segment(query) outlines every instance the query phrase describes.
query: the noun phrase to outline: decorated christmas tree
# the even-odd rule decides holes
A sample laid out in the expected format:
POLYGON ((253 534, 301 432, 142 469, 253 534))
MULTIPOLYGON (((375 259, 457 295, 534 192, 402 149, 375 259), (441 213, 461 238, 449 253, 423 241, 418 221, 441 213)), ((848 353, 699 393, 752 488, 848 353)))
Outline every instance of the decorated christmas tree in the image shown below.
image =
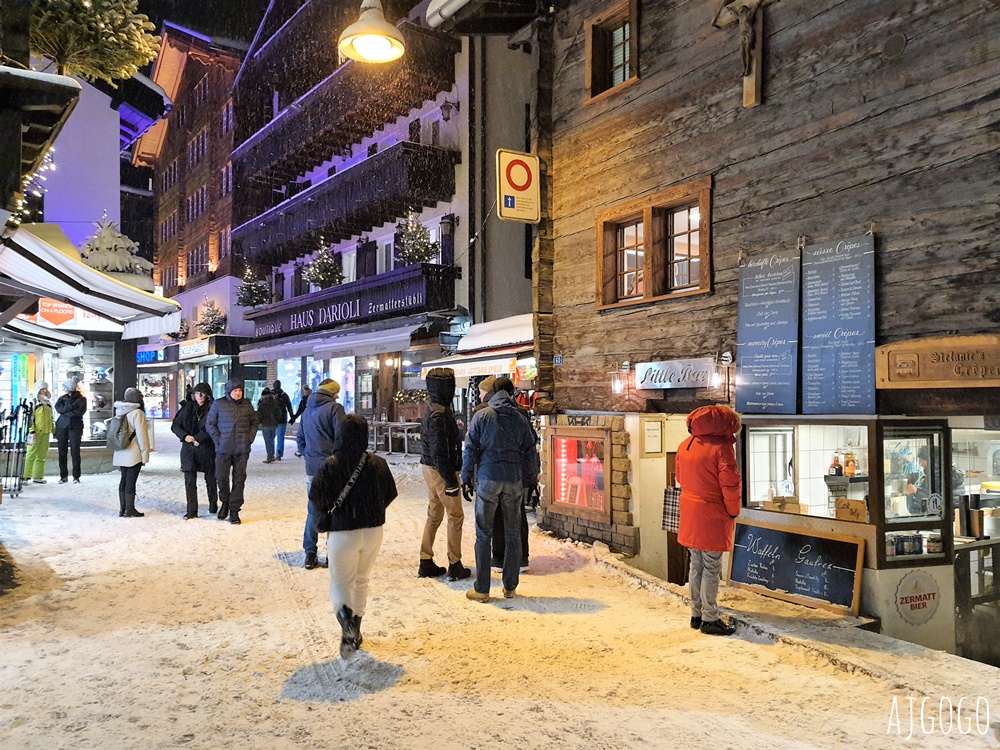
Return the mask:
POLYGON ((224 333, 226 329, 227 317, 216 305, 215 300, 209 300, 206 304, 203 312, 196 325, 200 333, 205 336, 224 333))
POLYGON ((241 306, 246 307, 254 307, 269 303, 271 299, 271 293, 268 284, 257 276, 252 268, 248 267, 245 273, 236 297, 236 303, 241 306))
POLYGON ((342 283, 344 279, 340 259, 330 248, 322 247, 312 262, 306 265, 303 271, 303 277, 307 282, 320 288, 325 289, 342 283))
POLYGON ((401 232, 400 242, 395 255, 402 266, 430 262, 436 258, 440 251, 440 244, 435 241, 431 241, 429 229, 420 223, 415 212, 410 211, 405 222, 400 228, 401 232))

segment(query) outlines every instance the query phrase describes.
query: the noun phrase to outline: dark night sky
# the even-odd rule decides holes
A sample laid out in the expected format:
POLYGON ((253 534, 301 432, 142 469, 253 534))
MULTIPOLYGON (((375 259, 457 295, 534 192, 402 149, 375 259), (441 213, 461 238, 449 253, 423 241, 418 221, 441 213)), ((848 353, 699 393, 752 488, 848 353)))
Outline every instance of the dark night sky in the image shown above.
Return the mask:
POLYGON ((147 15, 156 26, 158 34, 162 21, 166 20, 202 33, 250 42, 268 5, 268 0, 139 0, 139 10, 147 15))

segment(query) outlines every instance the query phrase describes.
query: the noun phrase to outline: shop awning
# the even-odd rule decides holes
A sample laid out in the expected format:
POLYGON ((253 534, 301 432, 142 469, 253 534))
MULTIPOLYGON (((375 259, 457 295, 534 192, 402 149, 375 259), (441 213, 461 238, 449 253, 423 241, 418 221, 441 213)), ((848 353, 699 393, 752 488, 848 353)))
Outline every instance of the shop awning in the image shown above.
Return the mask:
POLYGON ((82 262, 76 249, 58 226, 53 224, 25 224, 0 240, 0 276, 6 284, 39 297, 46 297, 71 304, 124 326, 123 339, 143 338, 177 331, 180 324, 180 307, 178 303, 134 288, 94 269, 82 262))
POLYGON ((8 337, 44 348, 55 350, 67 346, 73 346, 82 343, 83 337, 43 326, 24 320, 14 318, 6 323, 0 336, 8 337))
POLYGON ((388 352, 406 351, 410 347, 411 335, 424 324, 389 329, 358 331, 336 335, 332 332, 325 335, 296 339, 287 339, 279 343, 251 348, 243 348, 240 354, 240 363, 262 362, 292 357, 309 356, 325 359, 364 356, 388 352))
POLYGON ((453 369, 457 378, 503 374, 512 375, 516 368, 518 355, 533 351, 533 345, 522 345, 510 347, 493 349, 472 354, 460 354, 435 360, 427 361, 422 363, 421 377, 425 379, 428 371, 436 367, 445 367, 453 369))
POLYGON ((324 342, 315 348, 313 356, 319 358, 355 357, 392 352, 401 352, 409 349, 412 334, 422 326, 417 325, 382 330, 325 337, 324 342))

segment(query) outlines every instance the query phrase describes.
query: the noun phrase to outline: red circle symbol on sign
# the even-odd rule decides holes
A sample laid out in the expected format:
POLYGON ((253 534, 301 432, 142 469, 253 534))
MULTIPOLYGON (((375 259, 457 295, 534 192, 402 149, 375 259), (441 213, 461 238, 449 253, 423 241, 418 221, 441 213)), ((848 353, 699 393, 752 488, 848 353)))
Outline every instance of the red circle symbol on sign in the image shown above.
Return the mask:
POLYGON ((506 179, 508 184, 516 191, 524 191, 528 189, 532 182, 531 170, 526 162, 520 159, 514 159, 508 163, 506 171, 506 179), (525 181, 521 184, 516 183, 513 178, 512 173, 515 166, 519 166, 524 170, 525 176, 525 181))

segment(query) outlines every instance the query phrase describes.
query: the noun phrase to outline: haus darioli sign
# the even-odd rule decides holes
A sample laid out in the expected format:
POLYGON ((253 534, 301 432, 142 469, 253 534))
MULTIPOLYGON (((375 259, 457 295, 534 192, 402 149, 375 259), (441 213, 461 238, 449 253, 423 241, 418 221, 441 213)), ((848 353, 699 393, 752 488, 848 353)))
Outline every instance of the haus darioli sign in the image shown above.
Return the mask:
POLYGON ((255 337, 262 338, 300 333, 352 322, 360 322, 415 311, 422 311, 426 306, 425 288, 419 284, 399 284, 390 289, 384 286, 366 290, 360 290, 347 297, 319 302, 306 302, 277 311, 265 313, 254 320, 255 337))

